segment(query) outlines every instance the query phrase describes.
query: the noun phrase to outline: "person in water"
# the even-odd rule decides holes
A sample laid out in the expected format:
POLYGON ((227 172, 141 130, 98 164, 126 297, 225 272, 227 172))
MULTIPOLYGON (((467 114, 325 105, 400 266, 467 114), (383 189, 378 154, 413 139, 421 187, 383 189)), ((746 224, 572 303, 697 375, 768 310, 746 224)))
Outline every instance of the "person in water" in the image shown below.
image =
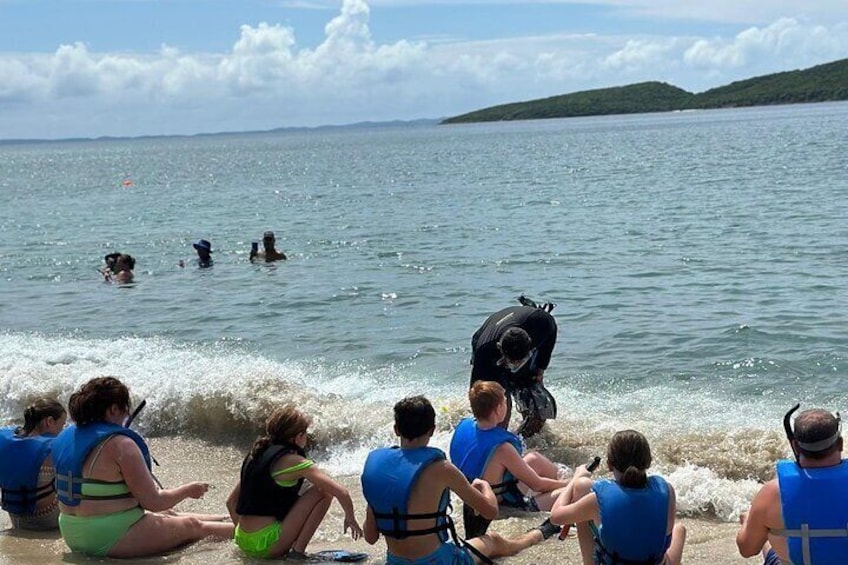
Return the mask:
POLYGON ((753 498, 750 510, 740 516, 741 527, 735 539, 741 555, 747 558, 763 551, 766 565, 791 564, 801 565, 843 563, 848 559, 848 532, 845 527, 848 522, 848 463, 842 458, 843 444, 840 418, 820 408, 802 412, 795 418, 794 432, 789 425, 790 412, 785 419, 791 448, 797 459, 777 461, 776 478, 764 484, 753 498))
MULTIPOLYGON (((557 479, 561 470, 541 453, 533 452, 522 455, 523 447, 521 440, 518 436, 498 426, 507 410, 506 394, 501 384, 489 381, 477 381, 472 386, 468 395, 474 418, 465 418, 457 425, 450 443, 450 459, 469 481, 480 478, 489 483, 496 494, 500 505, 533 512, 550 510, 559 489, 566 487, 569 481, 557 479)), ((490 522, 476 515, 466 506, 463 514, 466 536, 471 537, 484 534, 490 522)))
POLYGON ((59 508, 54 485, 55 476, 51 454, 51 444, 66 423, 66 410, 60 403, 53 399, 43 398, 32 403, 24 412, 24 426, 0 428, 0 488, 2 492, 2 508, 9 513, 13 528, 38 531, 58 529, 59 508))
POLYGON ((207 268, 213 266, 212 251, 212 247, 210 242, 204 239, 200 239, 193 244, 193 247, 196 251, 198 257, 197 261, 200 268, 207 268))
MULTIPOLYGON (((508 428, 512 410, 512 397, 527 392, 534 383, 542 384, 545 371, 548 367, 557 338, 557 323, 546 308, 527 305, 504 308, 492 314, 474 334, 471 341, 472 353, 472 368, 470 386, 479 381, 497 381, 507 392, 507 409, 500 427, 508 428)), ((522 415, 524 419, 517 431, 526 437, 530 437, 540 430, 545 420, 539 415, 525 409, 522 415)))
POLYGON ((273 231, 266 231, 263 236, 263 247, 264 251, 258 251, 255 241, 250 253, 250 261, 253 262, 257 261, 270 262, 281 260, 287 260, 287 256, 282 252, 275 249, 275 243, 276 239, 273 231))
POLYGON ((615 433, 610 441, 606 456, 608 468, 614 479, 602 479, 593 482, 585 468, 578 468, 572 481, 555 502, 551 512, 551 522, 562 525, 576 523, 583 565, 610 565, 622 563, 677 565, 681 562, 686 531, 682 524, 675 524, 676 503, 675 490, 664 479, 656 475, 648 476, 646 472, 652 461, 650 446, 642 434, 632 429, 615 433))
POLYGON ((142 437, 124 425, 130 415, 130 400, 128 388, 115 377, 99 377, 89 381, 70 396, 68 411, 75 424, 62 431, 54 441, 52 452, 56 476, 56 487, 60 505, 59 527, 64 541, 72 551, 96 557, 130 558, 158 555, 207 537, 231 538, 234 526, 215 516, 161 514, 187 498, 202 498, 209 488, 208 483, 194 482, 170 489, 159 489, 150 470, 151 460, 148 447, 142 437))
POLYGON ((368 455, 361 478, 363 493, 368 504, 365 525, 365 540, 373 546, 383 534, 387 545, 387 565, 471 565, 489 562, 493 559, 513 555, 557 533, 559 529, 547 521, 518 538, 507 539, 493 533, 461 542, 454 531, 453 523, 447 512, 451 491, 487 519, 494 519, 498 510, 497 500, 489 484, 479 478, 470 483, 454 465, 447 461, 443 452, 427 445, 435 430, 435 410, 423 395, 402 399, 394 406, 395 432, 400 438, 400 447, 376 449, 368 455), (453 543, 448 541, 448 532, 453 536, 453 543))
POLYGON ((344 531, 350 530, 354 541, 362 536, 362 530, 355 517, 353 503, 348 490, 335 481, 306 456, 307 433, 312 419, 291 405, 274 411, 267 420, 265 434, 256 439, 250 453, 244 458, 239 481, 228 498, 227 506, 235 526, 235 542, 242 551, 251 557, 263 559, 277 559, 285 556, 304 557, 307 546, 327 512, 333 499, 338 500, 344 512, 344 531), (310 485, 304 490, 305 481, 310 485))
POLYGON ((133 271, 135 264, 135 260, 131 255, 118 253, 112 253, 104 256, 105 266, 100 270, 104 277, 105 281, 109 282, 113 281, 123 283, 131 282, 134 278, 133 271))

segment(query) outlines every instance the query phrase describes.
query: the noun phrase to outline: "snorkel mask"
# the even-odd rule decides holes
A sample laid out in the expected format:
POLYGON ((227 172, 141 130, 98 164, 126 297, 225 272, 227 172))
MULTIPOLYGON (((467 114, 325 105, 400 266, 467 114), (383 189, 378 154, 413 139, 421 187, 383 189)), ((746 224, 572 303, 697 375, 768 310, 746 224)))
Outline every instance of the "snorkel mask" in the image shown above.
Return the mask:
POLYGON ((835 433, 830 437, 814 442, 802 442, 796 439, 791 422, 791 417, 800 407, 800 403, 798 403, 793 407, 784 415, 783 424, 786 436, 789 441, 796 463, 799 463, 799 454, 795 447, 796 443, 802 449, 809 452, 816 452, 823 451, 835 444, 841 436, 842 426, 840 413, 836 411, 837 428, 835 433))
POLYGON ((510 372, 514 374, 518 372, 532 359, 535 350, 531 350, 524 358, 518 361, 513 362, 508 360, 504 357, 503 364, 510 372))

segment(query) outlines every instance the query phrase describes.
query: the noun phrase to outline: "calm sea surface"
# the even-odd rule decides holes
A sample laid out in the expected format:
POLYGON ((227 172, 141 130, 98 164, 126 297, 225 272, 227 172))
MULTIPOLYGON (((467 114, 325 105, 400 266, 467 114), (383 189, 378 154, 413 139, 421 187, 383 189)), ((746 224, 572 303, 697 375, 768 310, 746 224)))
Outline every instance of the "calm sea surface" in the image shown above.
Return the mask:
POLYGON ((67 395, 90 376, 117 374, 150 403, 142 425, 152 434, 189 434, 208 437, 242 427, 249 433, 273 405, 294 400, 316 415, 317 440, 340 471, 355 472, 369 449, 390 440, 391 403, 407 393, 430 395, 445 417, 443 443, 448 442, 450 422, 464 415, 471 335, 489 313, 514 303, 519 294, 554 303, 561 334, 546 378, 562 412, 543 441, 563 454, 601 449, 612 431, 629 426, 645 431, 658 453, 658 468, 682 490, 705 481, 740 491, 723 512, 716 493, 692 494, 691 508, 731 515, 750 491, 747 477, 762 478, 785 447, 777 434, 780 416, 797 401, 834 410, 846 408, 848 311, 848 103, 457 126, 429 126, 166 139, 0 145, 0 422, 18 418, 27 399, 40 394, 67 395), (128 252, 137 259, 134 285, 105 284, 97 272, 105 253, 128 252), (250 245, 270 228, 291 260, 273 265, 249 264, 250 245), (199 238, 212 240, 215 264, 210 270, 195 267, 191 242, 199 238))

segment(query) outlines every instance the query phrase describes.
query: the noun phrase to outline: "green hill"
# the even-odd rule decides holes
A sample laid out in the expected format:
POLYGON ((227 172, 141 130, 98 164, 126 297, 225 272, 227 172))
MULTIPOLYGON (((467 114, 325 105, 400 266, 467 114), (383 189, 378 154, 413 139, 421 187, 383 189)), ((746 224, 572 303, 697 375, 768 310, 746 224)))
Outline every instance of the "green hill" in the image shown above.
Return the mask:
POLYGON ((584 91, 535 100, 494 106, 443 120, 442 124, 494 121, 540 119, 613 114, 623 114, 680 110, 844 100, 848 99, 848 58, 806 69, 772 74, 736 82, 698 94, 694 94, 669 84, 658 82, 647 82, 625 86, 584 91))

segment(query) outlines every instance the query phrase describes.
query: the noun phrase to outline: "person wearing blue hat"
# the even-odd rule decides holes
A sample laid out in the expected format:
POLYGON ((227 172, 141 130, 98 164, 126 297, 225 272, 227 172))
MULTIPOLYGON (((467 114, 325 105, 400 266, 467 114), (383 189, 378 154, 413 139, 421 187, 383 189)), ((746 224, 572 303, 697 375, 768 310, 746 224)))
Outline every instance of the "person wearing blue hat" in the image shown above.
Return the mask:
POLYGON ((200 239, 192 244, 197 253, 198 257, 198 265, 202 268, 207 268, 213 266, 213 261, 211 255, 212 251, 211 244, 208 240, 200 239))

